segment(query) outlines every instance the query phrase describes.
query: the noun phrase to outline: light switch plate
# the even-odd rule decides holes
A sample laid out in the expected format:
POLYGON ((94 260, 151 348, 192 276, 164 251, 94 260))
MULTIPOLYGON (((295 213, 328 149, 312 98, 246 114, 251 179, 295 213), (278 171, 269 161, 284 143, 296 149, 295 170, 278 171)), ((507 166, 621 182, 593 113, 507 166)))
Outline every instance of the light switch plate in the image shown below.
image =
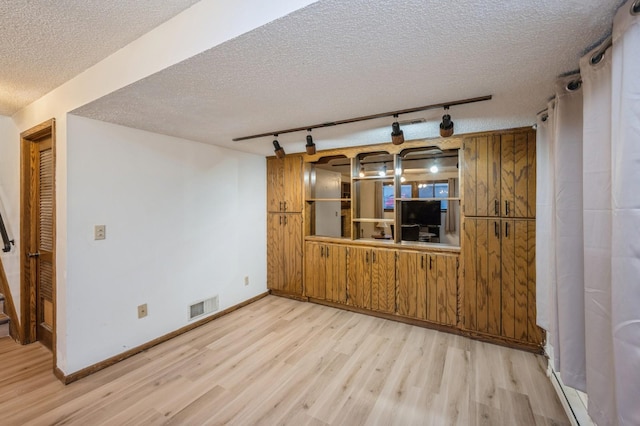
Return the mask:
POLYGON ((102 240, 106 239, 106 225, 96 225, 94 229, 94 239, 97 240, 102 240))
POLYGON ((139 305, 138 308, 138 318, 140 319, 146 317, 148 313, 147 306, 146 302, 145 304, 139 305))

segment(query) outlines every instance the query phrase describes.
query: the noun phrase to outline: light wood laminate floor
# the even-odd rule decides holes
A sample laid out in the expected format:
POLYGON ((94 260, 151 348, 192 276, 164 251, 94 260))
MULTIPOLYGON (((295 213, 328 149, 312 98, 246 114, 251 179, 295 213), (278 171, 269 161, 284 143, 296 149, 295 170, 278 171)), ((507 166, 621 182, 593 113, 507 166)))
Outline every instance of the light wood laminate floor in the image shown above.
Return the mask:
POLYGON ((40 345, 19 346, 7 338, 0 339, 0 425, 102 424, 121 425, 157 424, 198 425, 212 424, 265 425, 287 424, 294 425, 552 425, 569 423, 549 380, 545 375, 546 363, 542 357, 445 333, 323 306, 270 296, 77 382, 64 386, 51 374, 51 354, 40 345))

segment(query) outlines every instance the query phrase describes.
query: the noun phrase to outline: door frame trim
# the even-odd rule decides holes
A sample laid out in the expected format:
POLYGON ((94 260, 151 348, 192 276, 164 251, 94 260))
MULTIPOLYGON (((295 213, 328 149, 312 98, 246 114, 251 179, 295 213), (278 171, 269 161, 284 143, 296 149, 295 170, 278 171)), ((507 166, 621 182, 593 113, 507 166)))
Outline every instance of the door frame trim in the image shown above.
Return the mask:
POLYGON ((21 306, 22 344, 32 343, 36 341, 36 328, 37 324, 35 288, 32 287, 32 281, 30 261, 27 255, 32 235, 31 230, 32 226, 30 212, 28 208, 30 196, 30 182, 34 177, 30 166, 31 160, 31 145, 44 137, 50 136, 51 140, 53 159, 54 192, 53 209, 53 277, 52 288, 54 308, 53 312, 52 343, 53 365, 56 366, 56 317, 57 313, 56 256, 56 178, 56 137, 55 119, 53 118, 20 133, 20 226, 21 248, 20 258, 21 276, 20 302, 21 306))

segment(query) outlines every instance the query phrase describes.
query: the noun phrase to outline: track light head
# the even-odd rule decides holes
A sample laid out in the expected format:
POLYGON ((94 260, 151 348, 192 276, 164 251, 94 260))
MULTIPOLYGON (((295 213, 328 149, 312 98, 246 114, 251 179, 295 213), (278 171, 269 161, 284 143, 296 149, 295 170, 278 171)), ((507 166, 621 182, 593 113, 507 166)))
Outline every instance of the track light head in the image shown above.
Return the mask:
MULTIPOLYGON (((273 140, 274 151, 277 158, 281 159, 285 157, 285 152, 284 150, 280 145, 276 138, 275 140, 273 140)), ((277 135, 273 135, 276 137, 277 137, 277 135)))
POLYGON ((311 130, 309 128, 308 132, 309 132, 306 137, 306 151, 308 155, 314 155, 316 152, 316 146, 314 142, 311 134, 311 130))
MULTIPOLYGON (((392 134, 391 132, 392 143, 395 145, 399 145, 403 143, 404 143, 404 137, 403 132, 400 128, 399 122, 395 121, 392 125, 392 134)), ((397 114, 393 116, 397 119, 397 114)))
POLYGON ((451 121, 451 117, 449 114, 445 114, 442 118, 442 122, 440 124, 440 133, 441 137, 448 137, 453 135, 454 131, 454 123, 455 122, 451 121))

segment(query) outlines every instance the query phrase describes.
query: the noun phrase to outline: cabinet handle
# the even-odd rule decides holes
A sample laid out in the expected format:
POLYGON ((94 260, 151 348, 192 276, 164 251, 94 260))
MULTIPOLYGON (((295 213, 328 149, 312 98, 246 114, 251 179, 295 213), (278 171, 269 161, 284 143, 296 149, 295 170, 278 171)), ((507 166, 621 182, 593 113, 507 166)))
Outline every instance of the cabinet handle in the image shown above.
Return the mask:
POLYGON ((509 238, 509 222, 506 222, 505 225, 505 237, 509 238))
POLYGON ((324 257, 324 246, 321 246, 321 257, 324 257))
POLYGON ((425 270, 424 269, 424 255, 422 255, 421 258, 421 269, 425 270))
POLYGON ((429 256, 429 268, 431 271, 432 267, 432 258, 433 257, 429 256))
POLYGON ((284 201, 284 210, 286 213, 287 209, 287 203, 288 202, 284 201))
POLYGON ((329 257, 329 249, 328 245, 325 249, 326 258, 327 257, 329 257))
POLYGON ((375 251, 373 252, 372 253, 372 262, 375 263, 376 261, 376 255, 375 251))
POLYGON ((369 262, 369 252, 366 252, 365 260, 368 265, 369 262))
POLYGON ((279 216, 279 224, 282 225, 283 221, 283 217, 281 216, 279 216))
POLYGON ((498 216, 499 214, 499 202, 496 198, 494 205, 495 215, 498 216))
POLYGON ((281 200, 279 203, 279 211, 282 211, 283 209, 283 203, 281 200))
POLYGON ((494 222, 494 229, 496 238, 499 238, 500 236, 500 232, 498 222, 494 222))
POLYGON ((505 201, 505 215, 508 216, 509 216, 509 201, 505 201))
POLYGON ((284 216, 284 225, 287 225, 287 220, 288 222, 287 216, 284 216))

